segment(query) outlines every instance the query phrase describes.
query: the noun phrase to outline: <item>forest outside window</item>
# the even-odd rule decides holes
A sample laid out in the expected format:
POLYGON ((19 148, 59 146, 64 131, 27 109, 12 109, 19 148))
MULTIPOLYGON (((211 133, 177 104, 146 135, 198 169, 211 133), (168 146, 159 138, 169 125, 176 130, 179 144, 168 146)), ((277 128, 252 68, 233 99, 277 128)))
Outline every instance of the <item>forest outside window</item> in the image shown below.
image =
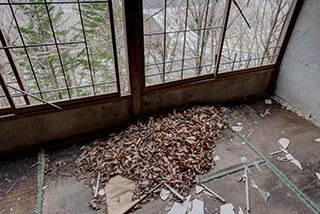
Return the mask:
MULTIPOLYGON (((0 45, 0 66, 2 77, 14 103, 17 107, 21 106, 44 103, 40 100, 51 102, 105 94, 114 94, 119 96, 120 92, 128 91, 128 79, 125 54, 122 6, 122 1, 108 1, 104 0, 94 1, 88 1, 40 0, 0 0, 0 25, 1 35, 4 40, 0 45), (38 98, 27 97, 28 101, 26 101, 24 91, 38 98), (11 63, 9 58, 13 59, 11 63)), ((9 107, 9 102, 2 89, 0 93, 0 108, 9 107)))

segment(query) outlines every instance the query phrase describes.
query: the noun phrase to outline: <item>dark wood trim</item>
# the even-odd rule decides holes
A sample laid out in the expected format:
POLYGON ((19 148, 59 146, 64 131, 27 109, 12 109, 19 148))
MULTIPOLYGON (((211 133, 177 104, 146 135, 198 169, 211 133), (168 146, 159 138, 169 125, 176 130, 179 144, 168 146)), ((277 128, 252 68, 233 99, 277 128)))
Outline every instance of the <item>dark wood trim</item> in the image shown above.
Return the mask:
POLYGON ((179 81, 163 84, 152 86, 146 88, 145 94, 159 93, 159 91, 164 91, 175 90, 183 88, 193 87, 197 85, 203 84, 205 82, 212 82, 212 83, 220 81, 224 81, 230 79, 238 78, 245 75, 253 75, 258 73, 275 72, 277 68, 276 68, 275 64, 270 64, 272 65, 267 65, 255 67, 229 72, 227 72, 219 74, 219 78, 214 79, 213 77, 212 79, 212 74, 201 76, 195 80, 195 78, 188 79, 186 80, 191 80, 187 82, 183 82, 179 81))
POLYGON ((193 82, 195 82, 208 79, 213 79, 212 76, 212 74, 208 74, 204 75, 195 77, 188 78, 181 80, 174 81, 170 82, 162 83, 155 85, 145 87, 144 92, 155 91, 161 89, 170 87, 174 87, 176 85, 180 85, 187 84, 193 82))
POLYGON ((141 112, 141 98, 143 89, 145 86, 145 82, 144 78, 145 74, 144 69, 144 55, 143 16, 143 0, 124 0, 124 22, 126 39, 128 67, 129 73, 131 93, 132 103, 132 110, 135 117, 139 116, 141 112))
MULTIPOLYGON (((229 72, 221 73, 217 79, 213 79, 211 74, 206 75, 181 81, 172 82, 155 86, 147 87, 145 93, 156 93, 162 90, 173 90, 181 88, 190 87, 201 84, 205 81, 209 81, 213 83, 219 81, 223 81, 228 79, 237 78, 243 75, 254 75, 255 73, 274 72, 276 71, 276 67, 273 63, 272 65, 268 65, 256 67, 229 72)), ((131 101, 133 96, 129 95, 120 97, 118 93, 113 94, 97 95, 96 96, 80 98, 72 100, 67 100, 53 103, 61 107, 65 110, 67 110, 89 106, 108 103, 115 103, 130 99, 131 101)), ((60 111, 45 104, 41 104, 39 105, 34 105, 22 107, 17 109, 16 114, 9 114, 12 113, 10 108, 0 109, 0 122, 6 120, 10 120, 23 117, 27 117, 49 113, 59 112, 60 111)))
POLYGON ((222 53, 225 36, 226 34, 229 17, 230 12, 231 8, 232 0, 227 0, 224 12, 223 26, 222 31, 220 35, 218 50, 218 53, 216 59, 215 65, 214 76, 217 77, 218 75, 221 58, 221 53, 222 53))
MULTIPOLYGON (((19 86, 21 90, 25 91, 25 89, 21 79, 19 73, 9 49, 4 49, 4 51, 5 53, 12 70, 19 86)), ((7 44, 4 36, 0 27, 0 40, 3 47, 7 47, 7 44)), ((23 97, 25 101, 25 102, 28 106, 30 103, 29 99, 26 94, 23 97)))
POLYGON ((12 112, 16 112, 16 107, 12 99, 9 91, 5 83, 4 77, 3 79, 1 72, 0 74, 0 84, 10 106, 12 110, 12 112))
POLYGON ((115 31, 114 17, 113 10, 112 1, 108 1, 109 16, 109 20, 111 32, 112 42, 113 56, 115 72, 116 77, 117 91, 120 95, 121 92, 119 71, 118 56, 116 40, 115 31))
MULTIPOLYGON (((71 100, 67 100, 58 102, 54 102, 54 104, 58 105, 59 107, 63 108, 63 111, 68 110, 90 106, 109 103, 119 102, 130 98, 130 96, 125 96, 121 97, 120 98, 118 93, 112 93, 114 94, 109 94, 99 95, 88 97, 79 98, 71 100)), ((61 111, 45 104, 41 104, 39 105, 33 105, 17 108, 15 114, 10 114, 9 109, 8 108, 0 110, 0 122, 6 120, 10 120, 19 118, 23 117, 27 117, 44 114, 50 113, 61 112, 61 111)))
POLYGON ((281 63, 283 59, 286 49, 291 37, 296 21, 298 17, 303 4, 304 0, 294 0, 291 7, 288 15, 285 21, 285 23, 281 34, 278 43, 279 46, 281 46, 280 50, 275 54, 278 55, 276 62, 276 65, 277 71, 273 73, 269 86, 268 91, 268 93, 273 94, 274 94, 276 87, 276 85, 278 78, 280 70, 281 63))

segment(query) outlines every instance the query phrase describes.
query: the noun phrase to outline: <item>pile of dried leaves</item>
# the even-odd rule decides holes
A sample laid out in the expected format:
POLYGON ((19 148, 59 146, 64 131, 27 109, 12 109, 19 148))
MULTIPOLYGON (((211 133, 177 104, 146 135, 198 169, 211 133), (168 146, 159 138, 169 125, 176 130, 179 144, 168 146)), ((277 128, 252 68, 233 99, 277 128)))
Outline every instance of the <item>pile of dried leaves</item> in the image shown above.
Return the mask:
POLYGON ((130 126, 125 130, 117 134, 112 134, 107 141, 97 142, 90 146, 82 147, 83 152, 76 161, 79 173, 84 174, 89 174, 89 177, 96 178, 97 174, 101 172, 101 181, 104 186, 109 178, 118 174, 135 181, 137 185, 137 196, 145 193, 161 182, 165 182, 177 190, 183 195, 189 194, 190 189, 195 181, 197 175, 202 174, 208 171, 212 168, 213 161, 212 152, 216 142, 221 136, 221 130, 224 124, 219 112, 215 107, 209 106, 197 106, 178 112, 157 117, 151 117, 144 121, 130 126))

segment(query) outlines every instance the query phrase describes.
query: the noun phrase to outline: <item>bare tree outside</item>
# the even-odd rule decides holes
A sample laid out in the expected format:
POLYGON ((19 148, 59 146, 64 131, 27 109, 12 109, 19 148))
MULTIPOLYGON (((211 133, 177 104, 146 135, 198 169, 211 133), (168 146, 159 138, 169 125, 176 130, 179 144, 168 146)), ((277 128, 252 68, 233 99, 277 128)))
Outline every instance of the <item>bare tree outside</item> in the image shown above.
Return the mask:
MULTIPOLYGON (((144 0, 145 49, 146 65, 146 81, 147 85, 157 84, 212 73, 214 69, 217 52, 217 47, 222 25, 226 0, 178 0, 156 1, 144 0)), ((290 8, 292 1, 284 0, 268 0, 264 1, 254 0, 233 0, 232 6, 229 17, 225 39, 223 45, 222 56, 220 68, 220 72, 225 72, 254 66, 258 66, 272 63, 275 58, 274 54, 279 47, 278 41, 284 21, 290 8)))
POLYGON ((292 3, 292 1, 282 0, 272 0, 264 1, 253 0, 249 1, 237 1, 240 11, 235 4, 232 4, 229 18, 228 27, 226 33, 226 37, 223 45, 222 58, 220 65, 220 71, 224 72, 233 70, 269 64, 274 62, 275 57, 273 56, 280 47, 278 41, 286 17, 292 3), (249 26, 241 15, 240 9, 249 24, 249 26))

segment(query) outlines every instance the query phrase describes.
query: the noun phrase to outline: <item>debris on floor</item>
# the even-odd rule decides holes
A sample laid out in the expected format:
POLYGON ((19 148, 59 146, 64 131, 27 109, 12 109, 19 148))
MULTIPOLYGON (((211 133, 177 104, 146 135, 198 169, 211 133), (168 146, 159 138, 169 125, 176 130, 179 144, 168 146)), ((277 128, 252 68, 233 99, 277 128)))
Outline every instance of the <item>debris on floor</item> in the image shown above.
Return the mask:
POLYGON ((263 172, 262 171, 261 167, 260 167, 258 162, 255 162, 254 164, 256 168, 259 172, 263 172))
POLYGON ((249 189, 249 180, 248 175, 246 167, 244 170, 245 172, 244 176, 245 180, 245 187, 246 203, 246 208, 248 214, 250 211, 250 204, 249 189))
POLYGON ((168 214, 204 214, 204 203, 203 201, 198 199, 193 199, 191 202, 191 197, 190 195, 186 197, 185 201, 181 203, 175 202, 174 203, 168 214))
POLYGON ((289 153, 287 149, 288 149, 290 142, 288 139, 284 138, 280 138, 278 142, 279 142, 280 146, 281 144, 280 150, 270 153, 270 155, 273 155, 278 154, 282 152, 286 154, 288 154, 289 153))
POLYGON ((174 203, 172 207, 168 213, 169 214, 185 214, 187 211, 187 207, 185 207, 183 203, 179 203, 175 202, 174 203))
POLYGON ((288 161, 292 163, 297 166, 300 170, 304 170, 303 169, 300 162, 296 159, 289 153, 282 157, 278 157, 278 160, 281 161, 288 161))
POLYGON ((215 162, 222 160, 221 159, 219 155, 216 155, 213 159, 215 162))
POLYGON ((185 197, 183 197, 179 192, 178 194, 177 190, 173 189, 172 187, 165 183, 163 184, 178 198, 183 201, 184 199, 185 201, 185 197))
POLYGON ((316 138, 318 139, 315 139, 315 142, 320 143, 320 138, 316 138))
POLYGON ((236 125, 231 127, 233 131, 237 132, 241 132, 241 131, 243 128, 242 123, 238 122, 236 125))
POLYGON ((96 142, 90 146, 85 146, 81 147, 82 153, 75 161, 78 168, 78 174, 86 174, 87 179, 96 179, 96 175, 101 172, 101 185, 104 186, 111 176, 120 175, 130 179, 136 183, 137 187, 135 193, 138 196, 146 193, 161 182, 165 182, 185 197, 189 193, 197 175, 201 175, 211 170, 214 163, 212 153, 216 142, 221 136, 221 131, 224 127, 224 123, 217 108, 210 106, 200 106, 187 109, 180 112, 173 111, 173 113, 149 118, 131 125, 126 129, 117 134, 111 134, 108 140, 96 142))
POLYGON ((266 203, 270 197, 270 193, 265 191, 257 186, 257 184, 256 184, 254 179, 251 179, 251 183, 252 187, 256 189, 262 197, 263 198, 266 203))
POLYGON ((204 188, 198 185, 196 185, 195 188, 196 195, 197 194, 201 193, 204 189, 204 188))
POLYGON ((100 175, 102 174, 98 173, 97 181, 96 182, 96 186, 94 188, 94 197, 96 198, 98 194, 99 189, 100 177, 100 175))
POLYGON ((175 202, 174 203, 172 207, 168 213, 169 214, 181 214, 179 213, 183 214, 188 213, 191 211, 192 207, 192 201, 190 201, 191 197, 190 195, 188 196, 187 196, 185 200, 181 203, 175 202))
POLYGON ((266 99, 265 102, 265 104, 270 105, 273 103, 271 99, 266 99))
POLYGON ((242 157, 240 158, 243 163, 246 170, 250 175, 251 173, 251 171, 247 165, 249 163, 246 157, 242 157))
POLYGON ((189 214, 204 214, 204 202, 198 199, 194 199, 192 202, 192 208, 190 212, 187 213, 189 214))
POLYGON ((268 109, 266 109, 264 113, 262 113, 258 114, 262 117, 267 117, 265 116, 270 115, 270 110, 268 109))
POLYGON ((316 177, 320 180, 320 173, 315 172, 316 177))
POLYGON ((104 189, 100 189, 98 193, 99 196, 104 196, 105 194, 105 190, 104 189))
POLYGON ((244 214, 242 209, 243 208, 239 207, 238 214, 244 214))
POLYGON ((211 196, 212 194, 212 196, 217 198, 218 199, 223 203, 227 202, 226 201, 224 198, 215 192, 214 191, 203 184, 200 184, 200 186, 206 190, 206 191, 210 193, 211 196))
POLYGON ((270 153, 270 155, 275 155, 281 153, 285 153, 285 156, 276 158, 280 161, 288 161, 292 163, 298 167, 298 168, 302 170, 303 169, 300 162, 291 155, 288 151, 288 149, 290 142, 288 139, 284 138, 280 138, 279 141, 280 146, 281 144, 280 150, 270 153))
POLYGON ((160 198, 165 201, 166 201, 170 195, 171 192, 169 190, 163 189, 162 189, 160 193, 160 198))
POLYGON ((128 179, 118 175, 113 177, 112 177, 105 186, 106 200, 108 210, 108 214, 119 214, 124 213, 131 209, 139 200, 138 199, 134 200, 133 201, 134 192, 136 188, 135 183, 132 181, 128 179))
POLYGON ((98 199, 95 198, 93 199, 89 202, 89 206, 94 210, 98 210, 101 209, 100 202, 98 199))
POLYGON ((229 203, 225 204, 220 206, 220 214, 235 214, 234 209, 234 208, 233 204, 229 203))

